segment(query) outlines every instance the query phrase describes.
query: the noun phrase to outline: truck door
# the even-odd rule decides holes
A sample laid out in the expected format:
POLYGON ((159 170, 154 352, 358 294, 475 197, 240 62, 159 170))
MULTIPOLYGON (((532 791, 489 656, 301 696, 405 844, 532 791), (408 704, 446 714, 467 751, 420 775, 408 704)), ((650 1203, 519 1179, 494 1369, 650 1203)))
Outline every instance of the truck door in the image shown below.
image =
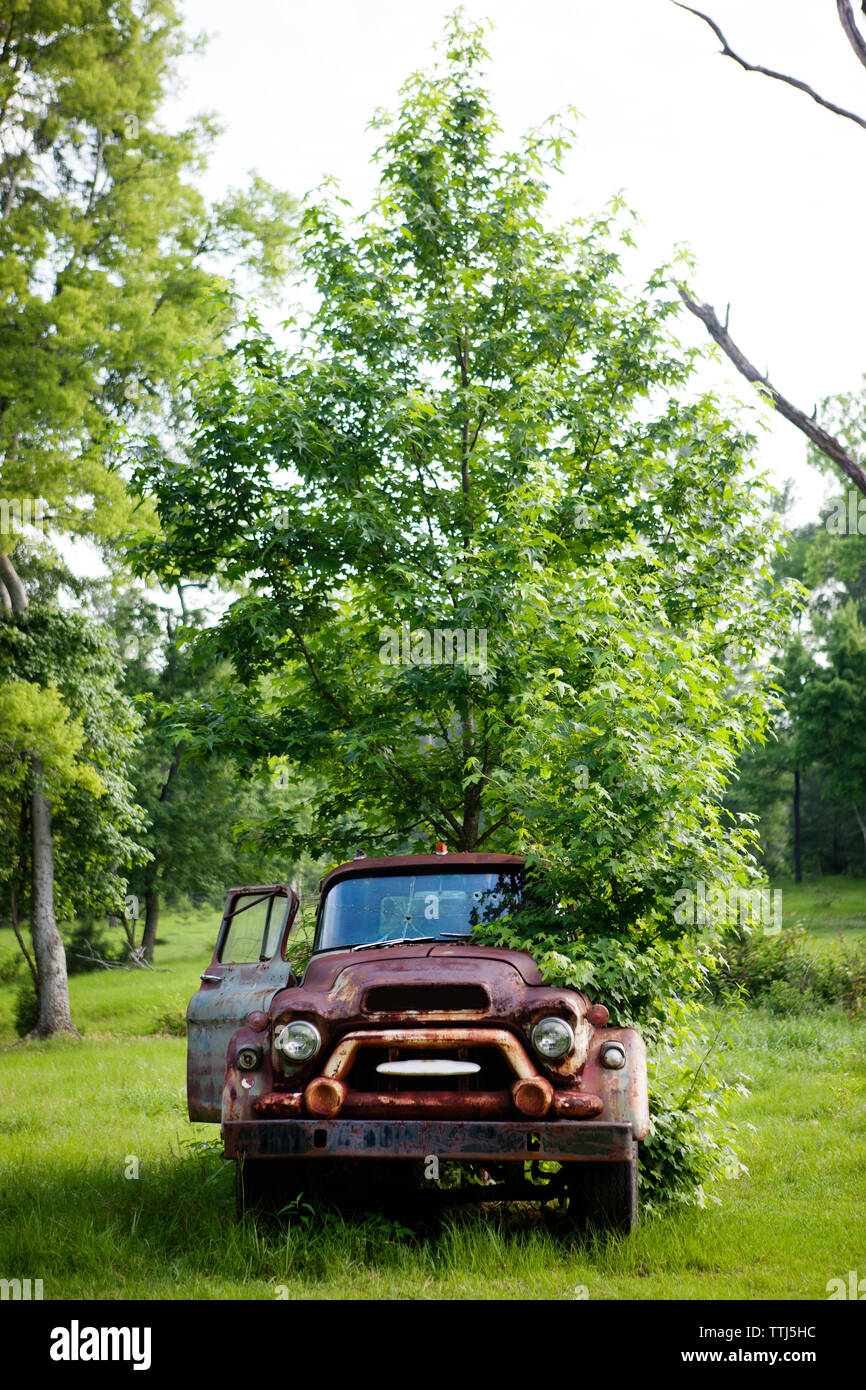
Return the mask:
POLYGON ((293 973, 285 958, 286 941, 297 911, 298 899, 290 885, 245 886, 230 889, 211 963, 201 977, 201 986, 190 1002, 187 1013, 187 1095, 190 1120, 220 1121, 228 1042, 251 1011, 267 1010, 275 993, 295 982, 293 973))

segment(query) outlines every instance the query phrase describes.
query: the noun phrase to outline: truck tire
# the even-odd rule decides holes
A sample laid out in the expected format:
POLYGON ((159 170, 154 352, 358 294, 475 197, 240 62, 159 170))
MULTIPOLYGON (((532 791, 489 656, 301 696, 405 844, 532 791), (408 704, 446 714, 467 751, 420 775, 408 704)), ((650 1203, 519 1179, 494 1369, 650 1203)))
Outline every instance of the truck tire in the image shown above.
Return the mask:
POLYGON ((639 1214, 637 1145, 631 1159, 624 1162, 574 1163, 574 1172, 568 1178, 569 1208, 573 1208, 576 1221, 598 1229, 628 1234, 637 1229, 639 1214))

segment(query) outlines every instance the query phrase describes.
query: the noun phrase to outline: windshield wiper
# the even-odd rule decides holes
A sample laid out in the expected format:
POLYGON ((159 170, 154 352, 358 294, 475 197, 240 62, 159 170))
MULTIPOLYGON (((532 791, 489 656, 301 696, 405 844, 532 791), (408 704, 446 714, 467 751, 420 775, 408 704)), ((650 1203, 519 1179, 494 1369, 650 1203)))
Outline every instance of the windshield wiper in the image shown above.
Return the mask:
POLYGON ((361 943, 351 947, 352 952, 364 949, 376 948, 400 944, 415 944, 437 940, 439 938, 432 936, 425 937, 406 937, 361 943))

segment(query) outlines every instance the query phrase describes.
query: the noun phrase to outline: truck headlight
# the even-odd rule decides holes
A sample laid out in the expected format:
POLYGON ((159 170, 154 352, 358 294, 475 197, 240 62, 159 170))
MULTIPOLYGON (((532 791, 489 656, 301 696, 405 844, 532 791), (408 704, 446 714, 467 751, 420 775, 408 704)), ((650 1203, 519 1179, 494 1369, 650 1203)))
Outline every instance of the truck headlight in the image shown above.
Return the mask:
POLYGON ((603 1066, 610 1069, 622 1069, 626 1063, 626 1051, 621 1043, 613 1041, 604 1044, 600 1050, 599 1059, 603 1066))
POLYGON ((276 1046, 288 1062, 295 1064, 305 1062, 315 1056, 322 1046, 321 1034, 314 1025, 306 1021, 297 1021, 286 1024, 276 1039, 276 1046))
POLYGON ((236 1057, 236 1064, 239 1069, 245 1071, 251 1071, 256 1069, 261 1063, 263 1054, 263 1050, 261 1046, 245 1045, 238 1050, 236 1057))
POLYGON ((574 1046, 574 1033, 570 1025, 563 1019, 553 1016, 542 1018, 533 1028, 531 1034, 531 1043, 535 1051, 546 1060, 557 1060, 566 1055, 574 1046))

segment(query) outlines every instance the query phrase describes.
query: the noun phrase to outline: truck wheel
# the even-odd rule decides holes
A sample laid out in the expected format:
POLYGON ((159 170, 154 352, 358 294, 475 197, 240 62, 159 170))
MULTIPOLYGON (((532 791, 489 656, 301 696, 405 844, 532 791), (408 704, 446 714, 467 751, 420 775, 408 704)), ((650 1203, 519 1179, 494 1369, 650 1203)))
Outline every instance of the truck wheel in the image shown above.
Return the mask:
POLYGON ((628 1234, 637 1228, 639 1208, 638 1193, 638 1159, 636 1146, 631 1160, 623 1162, 591 1163, 575 1163, 568 1179, 569 1205, 578 1221, 597 1228, 628 1234))
POLYGON ((235 1201, 237 1218, 241 1218, 248 1212, 255 1212, 262 1215, 276 1215, 304 1189, 308 1175, 308 1166, 301 1160, 246 1158, 235 1161, 235 1201))

